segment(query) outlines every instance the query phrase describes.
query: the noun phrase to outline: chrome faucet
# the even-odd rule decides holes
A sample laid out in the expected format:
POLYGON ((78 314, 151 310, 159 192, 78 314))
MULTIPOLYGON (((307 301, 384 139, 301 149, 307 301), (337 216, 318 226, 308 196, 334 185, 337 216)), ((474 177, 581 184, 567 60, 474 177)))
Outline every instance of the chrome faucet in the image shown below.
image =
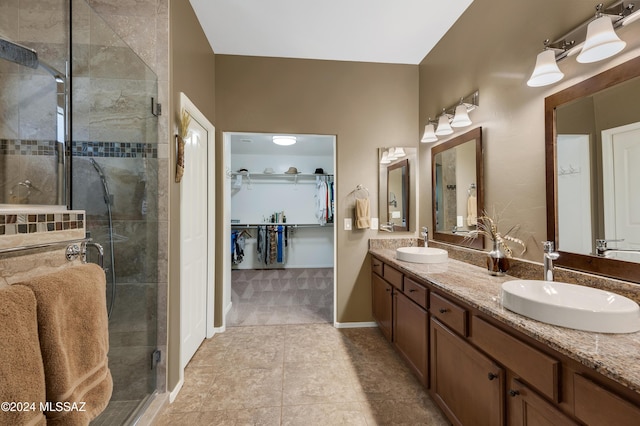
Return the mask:
POLYGON ((394 232, 394 223, 392 222, 386 222, 388 223, 381 224, 378 228, 382 231, 390 232, 394 232))
POLYGON ((613 242, 621 242, 625 239, 608 240, 604 239, 596 239, 596 252, 597 256, 602 257, 608 258, 617 253, 640 253, 640 250, 636 249, 627 249, 609 248, 606 243, 613 242))
POLYGON ((424 247, 428 247, 428 228, 425 226, 423 226, 421 232, 421 236, 423 237, 424 241, 424 247))
POLYGON ((549 281, 554 281, 553 262, 559 258, 559 253, 554 251, 555 247, 553 241, 543 241, 544 261, 544 280, 549 281))

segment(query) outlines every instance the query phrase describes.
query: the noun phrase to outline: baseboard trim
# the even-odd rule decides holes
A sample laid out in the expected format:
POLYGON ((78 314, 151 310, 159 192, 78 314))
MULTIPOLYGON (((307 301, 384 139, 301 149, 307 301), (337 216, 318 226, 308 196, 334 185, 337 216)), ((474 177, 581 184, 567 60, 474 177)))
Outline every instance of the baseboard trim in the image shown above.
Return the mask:
POLYGON ((184 378, 182 378, 176 385, 172 391, 170 391, 169 396, 169 403, 173 403, 173 402, 178 395, 181 389, 184 384, 184 378))
POLYGON ((335 323, 334 321, 334 327, 337 328, 369 328, 378 327, 377 323, 375 322, 347 322, 341 323, 336 321, 335 323))

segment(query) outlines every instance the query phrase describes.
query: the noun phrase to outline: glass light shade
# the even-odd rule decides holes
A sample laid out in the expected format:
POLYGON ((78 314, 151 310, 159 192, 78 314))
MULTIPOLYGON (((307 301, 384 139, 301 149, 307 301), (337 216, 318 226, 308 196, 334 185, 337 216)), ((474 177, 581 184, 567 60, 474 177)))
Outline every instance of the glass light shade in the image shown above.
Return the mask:
POLYGON ((575 60, 581 63, 590 63, 599 61, 611 57, 624 49, 627 43, 621 40, 614 31, 610 16, 602 16, 589 23, 587 30, 587 36, 582 50, 575 60))
POLYGON ((391 160, 395 160, 397 157, 395 152, 395 148, 394 147, 390 147, 388 151, 388 159, 391 160))
POLYGON ((540 87, 552 84, 562 79, 564 75, 558 67, 555 56, 555 51, 548 49, 550 50, 545 50, 538 54, 534 70, 530 78, 527 82, 527 85, 531 87, 540 87))
POLYGON ((384 151, 382 157, 380 161, 381 164, 387 164, 391 163, 391 161, 388 156, 388 151, 384 151))
POLYGON ((434 124, 426 124, 425 127, 424 133, 422 137, 421 142, 425 143, 430 142, 434 142, 438 140, 437 136, 435 134, 434 124))
POLYGON ((456 106, 454 118, 451 122, 451 127, 456 128, 468 126, 472 124, 472 122, 469 117, 467 107, 463 104, 456 106))
POLYGON ((277 144, 278 145, 286 146, 295 144, 297 140, 295 136, 273 136, 272 139, 273 143, 277 144))
POLYGON ((449 135, 453 133, 453 130, 449 122, 448 115, 444 114, 440 116, 437 127, 435 131, 435 134, 439 136, 449 135))
POLYGON ((394 156, 396 159, 399 158, 406 156, 406 154, 403 147, 396 147, 394 152, 394 156))

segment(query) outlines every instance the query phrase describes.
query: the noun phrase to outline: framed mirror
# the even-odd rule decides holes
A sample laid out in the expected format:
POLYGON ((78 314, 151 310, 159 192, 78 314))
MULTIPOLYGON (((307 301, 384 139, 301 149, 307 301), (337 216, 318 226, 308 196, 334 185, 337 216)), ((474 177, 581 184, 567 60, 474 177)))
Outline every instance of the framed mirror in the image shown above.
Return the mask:
POLYGON ((436 146, 431 149, 432 183, 432 236, 433 240, 468 246, 476 248, 484 248, 484 238, 465 239, 471 231, 476 229, 478 215, 484 210, 482 128, 479 127, 436 146))
POLYGON ((387 180, 388 186, 387 190, 386 213, 387 221, 393 223, 395 231, 408 231, 409 215, 409 207, 410 203, 409 196, 409 163, 407 159, 403 159, 387 166, 387 180))
POLYGON ((411 173, 416 170, 417 148, 401 147, 393 148, 379 148, 379 199, 378 211, 381 230, 391 230, 391 223, 393 232, 407 232, 414 228, 412 220, 414 220, 411 209, 415 202, 415 193, 414 189, 415 177, 411 173))
POLYGON ((545 136, 547 215, 547 238, 555 243, 560 256, 554 263, 564 267, 640 283, 640 192, 636 189, 640 178, 640 111, 635 103, 640 96, 640 56, 550 96, 545 99, 545 136))

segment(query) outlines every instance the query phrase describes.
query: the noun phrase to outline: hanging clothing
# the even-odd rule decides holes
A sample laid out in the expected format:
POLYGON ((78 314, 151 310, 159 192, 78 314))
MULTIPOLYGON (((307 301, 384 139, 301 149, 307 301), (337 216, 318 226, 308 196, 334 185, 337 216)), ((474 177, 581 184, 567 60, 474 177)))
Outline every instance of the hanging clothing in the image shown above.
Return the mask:
POLYGON ((322 179, 318 177, 316 181, 315 210, 315 215, 320 225, 323 225, 327 223, 328 205, 328 187, 326 182, 322 179))

